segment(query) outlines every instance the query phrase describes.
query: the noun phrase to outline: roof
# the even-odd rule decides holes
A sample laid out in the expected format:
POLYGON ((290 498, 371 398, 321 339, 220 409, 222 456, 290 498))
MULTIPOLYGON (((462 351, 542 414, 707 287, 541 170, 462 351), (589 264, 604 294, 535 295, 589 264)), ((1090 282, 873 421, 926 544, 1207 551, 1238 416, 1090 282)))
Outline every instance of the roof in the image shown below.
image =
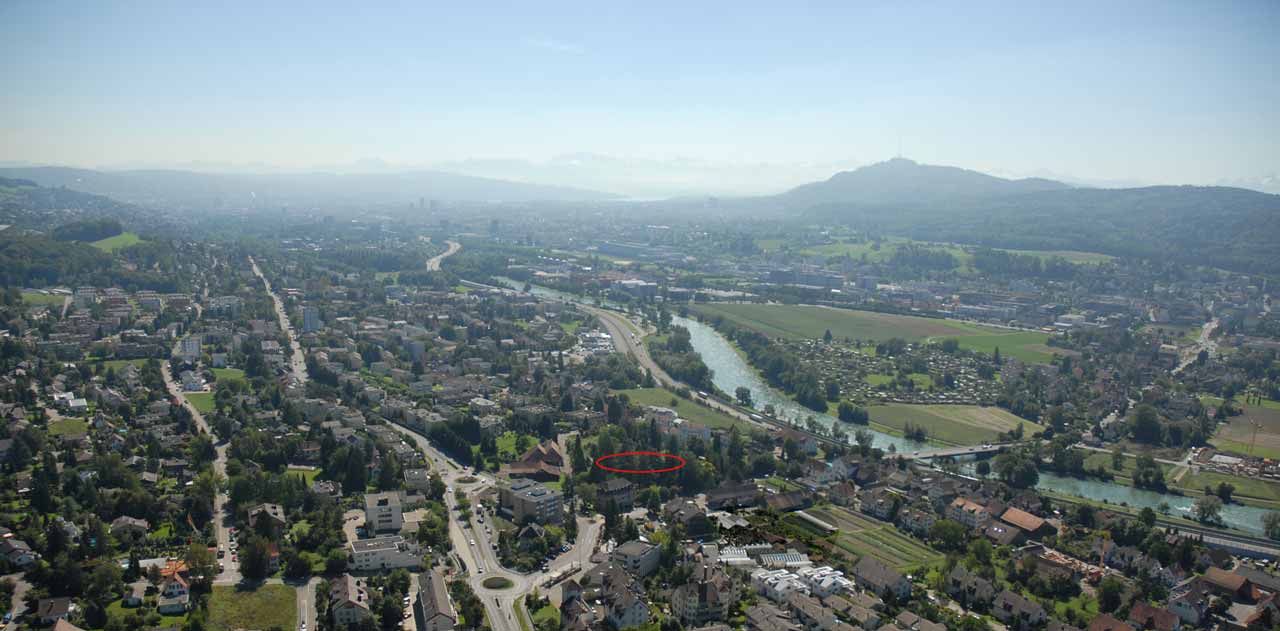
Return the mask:
POLYGON ((1204 579, 1211 584, 1234 592, 1240 590, 1248 582, 1245 577, 1235 573, 1227 571, 1217 567, 1210 567, 1205 571, 1204 579))
POLYGON ((452 620, 458 619, 448 594, 444 579, 437 568, 429 572, 425 572, 419 575, 419 594, 418 598, 419 604, 425 616, 429 618, 440 614, 452 620))
POLYGON ((1029 532, 1035 532, 1045 525, 1045 520, 1039 517, 1020 509, 1010 507, 1001 517, 1002 520, 1023 530, 1029 532))

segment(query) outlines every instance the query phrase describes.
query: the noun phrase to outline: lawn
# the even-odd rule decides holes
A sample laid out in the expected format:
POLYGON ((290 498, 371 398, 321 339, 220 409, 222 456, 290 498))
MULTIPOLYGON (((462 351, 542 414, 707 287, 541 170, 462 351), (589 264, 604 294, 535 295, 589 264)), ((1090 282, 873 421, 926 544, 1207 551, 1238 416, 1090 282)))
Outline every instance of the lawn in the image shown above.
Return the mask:
POLYGON ((560 611, 555 607, 549 603, 531 614, 533 621, 535 627, 540 627, 542 622, 549 620, 554 622, 558 627, 560 619, 560 611))
POLYGON ((291 466, 287 468, 289 473, 300 475, 304 480, 305 484, 309 487, 316 479, 321 472, 321 469, 317 467, 305 467, 291 466))
POLYGON ((268 629, 274 627, 293 630, 298 624, 296 590, 286 585, 262 585, 253 590, 246 590, 231 586, 215 585, 209 603, 208 628, 214 631, 231 631, 235 629, 268 629))
POLYGON ((48 433, 53 436, 82 434, 87 432, 87 424, 85 420, 74 418, 65 418, 49 423, 48 433))
POLYGON ((1023 425, 1025 435, 1029 436, 1043 427, 1018 417, 1000 408, 964 405, 929 405, 888 404, 871 406, 869 412, 873 422, 902 432, 907 423, 926 428, 929 438, 956 445, 970 445, 996 441, 998 434, 1016 429, 1019 424, 1023 425))
MULTIPOLYGON (((1280 457, 1280 402, 1264 400, 1262 405, 1243 405, 1238 400, 1235 404, 1243 410, 1242 414, 1230 417, 1219 426, 1212 443, 1220 449, 1231 451, 1243 454, 1276 459, 1280 457), (1255 439, 1255 422, 1257 430, 1255 439)), ((1201 400, 1207 405, 1217 405, 1221 403, 1220 399, 1206 397, 1201 400)))
MULTIPOLYGON (((835 540, 836 546, 849 553, 859 557, 869 555, 901 571, 913 570, 940 560, 942 555, 921 542, 904 534, 892 525, 860 515, 842 507, 832 505, 807 510, 810 515, 838 528, 835 540)), ((796 522, 802 521, 795 517, 796 522)))
POLYGON ((1048 362, 1053 355, 1045 344, 1050 336, 1044 332, 1014 331, 943 319, 806 305, 748 304, 720 304, 695 305, 695 310, 706 315, 719 315, 738 325, 750 328, 770 336, 794 339, 817 339, 829 330, 836 339, 844 338, 881 341, 896 337, 914 341, 948 338, 956 338, 962 347, 989 354, 998 346, 1003 356, 1030 362, 1048 362))
POLYGON ((123 233, 97 241, 91 243, 92 246, 106 252, 114 252, 140 243, 143 241, 137 234, 130 232, 123 232, 123 233))
POLYGON ((158 614, 153 605, 149 607, 145 605, 137 608, 124 608, 121 600, 117 599, 107 606, 106 613, 108 619, 118 619, 124 621, 136 613, 143 619, 146 628, 184 628, 186 621, 186 615, 172 616, 166 616, 158 614))
POLYGON ((215 408, 214 394, 211 392, 201 392, 197 393, 184 393, 183 395, 197 410, 203 414, 207 414, 213 412, 215 408))
POLYGON ((679 397, 672 392, 659 388, 639 388, 617 391, 627 395, 633 404, 644 405, 649 405, 673 408, 681 418, 715 429, 727 429, 735 424, 748 429, 751 424, 710 408, 679 397), (674 406, 670 405, 674 398, 678 403, 674 406))
POLYGON ((212 371, 218 381, 243 380, 245 375, 244 371, 240 369, 230 368, 213 368, 212 371))

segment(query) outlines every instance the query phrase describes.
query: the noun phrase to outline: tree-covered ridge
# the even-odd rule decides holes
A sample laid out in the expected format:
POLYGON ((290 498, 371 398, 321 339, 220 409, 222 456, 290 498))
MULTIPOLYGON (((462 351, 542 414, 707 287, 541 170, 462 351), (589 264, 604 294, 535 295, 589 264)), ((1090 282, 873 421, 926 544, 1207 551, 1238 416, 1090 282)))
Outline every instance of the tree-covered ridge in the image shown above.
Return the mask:
POLYGON ((1079 250, 1112 255, 1174 261, 1253 273, 1280 273, 1280 258, 1275 255, 1274 243, 1280 242, 1280 196, 1227 187, 1160 186, 1134 189, 1076 189, 1047 191, 977 199, 954 199, 924 202, 828 203, 810 208, 810 216, 904 235, 917 240, 968 243, 992 247, 1033 250, 1079 250))

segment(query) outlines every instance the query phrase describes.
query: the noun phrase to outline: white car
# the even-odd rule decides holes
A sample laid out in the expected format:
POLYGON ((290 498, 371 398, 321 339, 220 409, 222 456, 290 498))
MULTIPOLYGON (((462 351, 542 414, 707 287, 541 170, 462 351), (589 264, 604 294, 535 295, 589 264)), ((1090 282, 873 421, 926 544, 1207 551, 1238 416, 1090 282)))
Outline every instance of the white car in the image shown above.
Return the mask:
POLYGON ((474 539, 470 539, 469 542, 469 543, 471 546, 475 546, 476 544, 474 539))

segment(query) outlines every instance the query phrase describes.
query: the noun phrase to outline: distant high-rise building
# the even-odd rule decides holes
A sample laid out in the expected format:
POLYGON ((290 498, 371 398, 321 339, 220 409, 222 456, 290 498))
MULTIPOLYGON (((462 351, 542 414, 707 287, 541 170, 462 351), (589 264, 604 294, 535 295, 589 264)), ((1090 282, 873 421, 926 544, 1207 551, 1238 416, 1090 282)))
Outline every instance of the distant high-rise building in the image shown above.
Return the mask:
POLYGON ((303 321, 303 333, 309 333, 317 331, 322 327, 319 309, 312 306, 304 306, 302 311, 303 321))

